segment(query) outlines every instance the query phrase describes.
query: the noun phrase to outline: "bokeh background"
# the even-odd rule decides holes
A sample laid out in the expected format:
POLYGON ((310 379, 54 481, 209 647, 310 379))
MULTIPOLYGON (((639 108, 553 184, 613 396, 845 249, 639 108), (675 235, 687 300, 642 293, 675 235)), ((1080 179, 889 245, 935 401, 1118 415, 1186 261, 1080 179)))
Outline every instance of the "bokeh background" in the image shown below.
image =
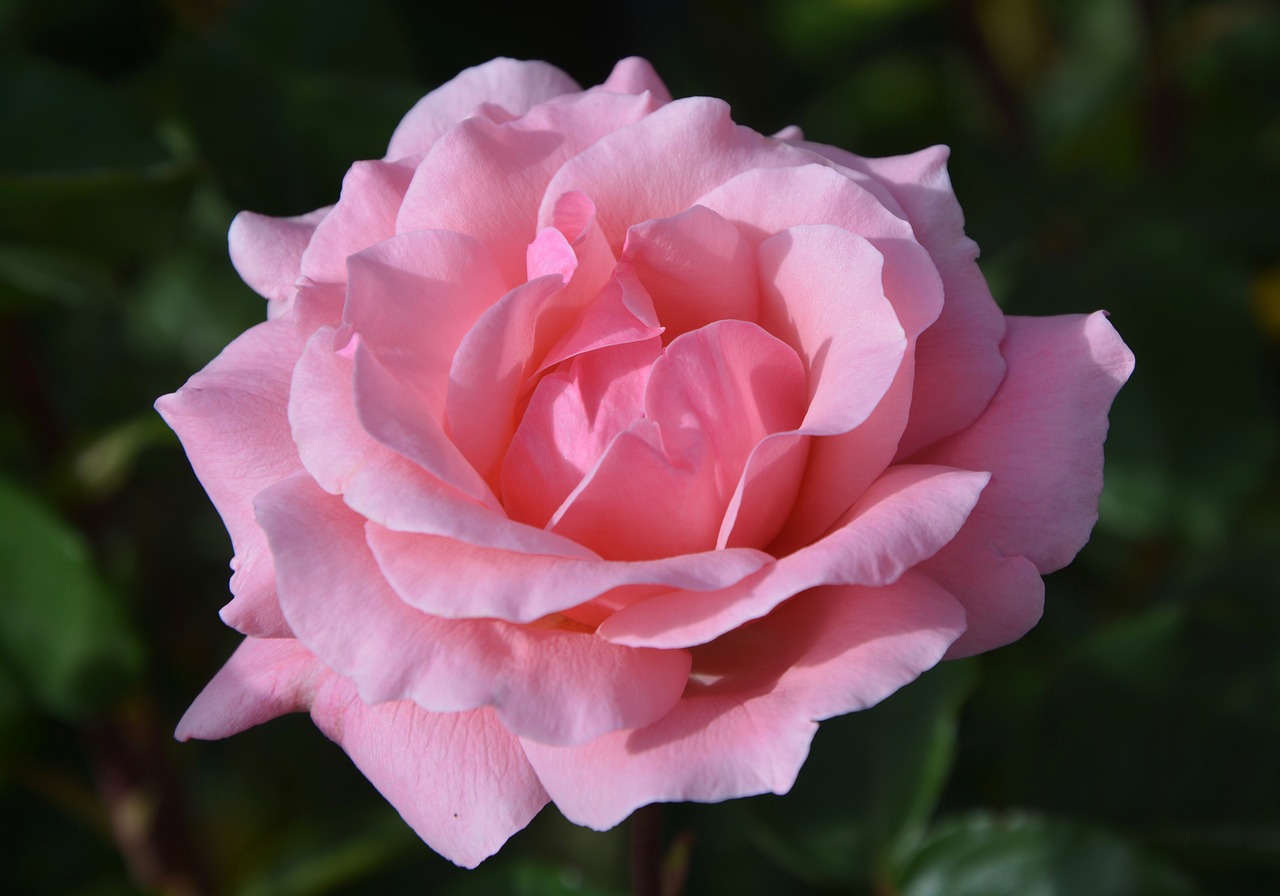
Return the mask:
POLYGON ((687 893, 1086 896, 1280 893, 1280 10, 1254 0, 700 0, 636 0, 569 7, 379 0, 0 0, 0 892, 19 894, 524 894, 621 894, 627 890, 627 826, 602 834, 571 827, 551 807, 478 872, 462 873, 427 849, 306 717, 288 717, 224 742, 176 745, 169 734, 183 710, 239 640, 215 615, 225 599, 230 543, 174 438, 150 408, 265 312, 226 259, 225 229, 237 209, 292 215, 333 202, 350 161, 381 156, 396 121, 424 91, 495 54, 548 59, 592 85, 624 54, 650 57, 675 94, 725 97, 740 122, 767 133, 794 122, 812 138, 875 156, 949 143, 952 177, 997 300, 1012 314, 1108 310, 1139 361, 1113 412, 1100 525, 1074 566, 1049 578, 1045 621, 1015 646, 936 669, 873 710, 825 723, 792 795, 666 810, 673 866, 688 868, 687 893))

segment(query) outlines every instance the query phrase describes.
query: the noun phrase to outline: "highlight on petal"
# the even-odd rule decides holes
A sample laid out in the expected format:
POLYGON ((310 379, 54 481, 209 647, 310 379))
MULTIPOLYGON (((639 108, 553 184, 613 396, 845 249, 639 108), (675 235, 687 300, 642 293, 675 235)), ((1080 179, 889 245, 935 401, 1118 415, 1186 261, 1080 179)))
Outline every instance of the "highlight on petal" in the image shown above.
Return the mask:
POLYGON ((461 121, 480 104, 493 104, 516 116, 522 115, 536 104, 580 90, 579 86, 561 70, 544 62, 499 58, 465 70, 443 85, 424 96, 403 118, 393 134, 388 149, 387 158, 393 159, 425 153, 440 136, 461 121))
POLYGON ((243 211, 233 219, 228 235, 229 250, 232 262, 242 279, 263 297, 278 301, 287 301, 298 278, 302 256, 318 225, 329 212, 330 208, 323 208, 307 214, 295 217, 279 218, 243 211))
POLYGON ((472 868, 497 851, 513 834, 524 828, 547 802, 547 795, 514 736, 507 731, 491 710, 451 713, 430 713, 406 701, 369 706, 362 702, 350 682, 332 675, 318 692, 310 714, 319 728, 342 747, 360 770, 423 840, 439 853, 460 866, 472 868))
POLYGON ((354 164, 344 176, 341 195, 338 202, 318 226, 300 261, 301 274, 314 282, 346 283, 348 257, 394 235, 396 218, 414 171, 413 165, 403 162, 361 161, 354 164))
POLYGON ((266 540, 254 517, 252 503, 259 491, 302 468, 290 433, 287 412, 291 373, 301 347, 292 323, 279 319, 260 324, 240 336, 177 392, 158 399, 155 408, 180 437, 195 472, 227 526, 236 555, 231 586, 236 597, 224 610, 224 621, 249 635, 283 636, 289 633, 276 605, 274 570, 266 540))
POLYGON ((828 536, 722 591, 673 593, 654 596, 619 610, 599 626, 596 634, 615 643, 670 648, 703 645, 746 623, 766 615, 785 600, 804 590, 825 585, 890 585, 952 540, 968 518, 989 480, 988 474, 941 467, 905 466, 890 469, 845 516, 828 536))
POLYGON ((934 665, 965 626, 964 611, 951 595, 925 577, 909 573, 893 584, 876 588, 840 587, 815 589, 798 595, 768 615, 695 650, 690 685, 676 707, 659 721, 641 730, 613 732, 582 746, 566 748, 523 742, 525 752, 556 806, 572 821, 598 829, 613 827, 639 806, 658 801, 717 801, 767 792, 788 792, 806 755, 818 720, 872 706, 934 665))
POLYGON ((175 734, 177 740, 225 738, 287 713, 303 711, 309 708, 317 689, 331 673, 304 647, 292 638, 268 639, 247 637, 192 704, 179 722, 175 734))
POLYGON ((664 83, 647 60, 637 57, 627 57, 617 62, 606 81, 600 86, 605 90, 618 93, 639 94, 648 91, 662 104, 671 103, 672 97, 664 83))
POLYGON ((257 501, 258 514, 276 559, 281 606, 297 638, 333 671, 352 680, 366 704, 410 700, 430 712, 456 712, 492 706, 507 731, 547 743, 582 743, 608 731, 650 723, 671 709, 685 685, 690 661, 686 651, 637 649, 611 644, 585 631, 515 625, 492 619, 441 619, 408 606, 387 584, 365 540, 366 521, 346 507, 340 498, 325 493, 303 473, 266 490, 257 501))
POLYGON ((924 567, 970 608, 970 630, 955 649, 977 653, 1019 637, 1038 618, 1043 587, 1029 571, 998 559, 1024 556, 1042 575, 1067 565, 1086 542, 1096 520, 1108 412, 1115 395, 1133 370, 1133 357, 1102 313, 1040 318, 1010 317, 1002 348, 1009 372, 987 409, 970 428, 916 455, 922 461, 984 467, 992 472, 992 481, 954 545, 924 567))

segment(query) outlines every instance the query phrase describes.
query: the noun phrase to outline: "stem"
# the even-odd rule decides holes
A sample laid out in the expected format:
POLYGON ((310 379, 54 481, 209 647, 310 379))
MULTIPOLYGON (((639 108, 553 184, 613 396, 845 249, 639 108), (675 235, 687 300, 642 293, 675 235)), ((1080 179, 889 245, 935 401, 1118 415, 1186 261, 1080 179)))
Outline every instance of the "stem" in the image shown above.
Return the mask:
POLYGON ((662 832, 662 804, 656 803, 641 808, 632 814, 631 825, 632 853, 631 860, 633 896, 662 896, 663 837, 662 832))

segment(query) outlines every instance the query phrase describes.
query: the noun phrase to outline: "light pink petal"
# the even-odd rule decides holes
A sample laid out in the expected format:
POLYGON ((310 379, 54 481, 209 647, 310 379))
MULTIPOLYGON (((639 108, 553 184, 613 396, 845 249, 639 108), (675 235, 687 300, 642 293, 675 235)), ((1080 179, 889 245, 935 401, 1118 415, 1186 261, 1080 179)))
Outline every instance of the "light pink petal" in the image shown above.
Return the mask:
POLYGON ((505 729, 491 709, 454 713, 430 713, 407 701, 369 706, 362 702, 350 682, 332 675, 319 691, 310 714, 319 728, 346 751, 358 768, 429 846, 458 865, 471 869, 496 852, 515 833, 525 827, 547 802, 546 793, 523 753, 517 739, 505 729))
POLYGON ((393 159, 425 153, 441 135, 465 118, 481 103, 496 105, 515 116, 522 115, 535 105, 565 94, 578 92, 581 88, 561 70, 544 62, 499 58, 464 70, 447 83, 427 94, 406 114, 393 134, 386 157, 393 159))
POLYGON ((859 585, 878 586, 892 583, 951 541, 969 516, 989 478, 987 474, 940 467, 892 467, 839 522, 833 533, 735 585, 718 592, 678 592, 655 596, 621 609, 602 623, 596 633, 612 641, 635 646, 682 647, 703 644, 767 613, 796 593, 823 585, 859 585))
POLYGON ((308 709, 317 688, 331 673, 305 648, 292 638, 264 639, 250 637, 245 639, 193 703, 179 722, 175 734, 177 740, 200 739, 218 739, 230 736, 285 714, 308 709))
POLYGON ((712 211, 696 206, 673 217, 647 221, 634 225, 628 232, 622 256, 651 298, 668 340, 714 321, 730 319, 753 321, 757 319, 758 299, 757 272, 752 248, 736 227, 712 211))
MULTIPOLYGON (((523 118, 500 125, 482 117, 469 119, 442 136, 420 163, 402 205, 396 227, 399 232, 421 229, 450 230, 475 236, 491 250, 509 288, 525 280, 526 247, 550 220, 539 221, 538 209, 550 180, 563 163, 608 133, 646 116, 655 105, 651 97, 588 92, 565 102, 540 105, 523 118)), ((561 189, 549 200, 553 203, 568 189, 561 189)))
POLYGON ((991 484, 953 546, 924 567, 961 600, 970 611, 970 631, 956 646, 957 651, 978 652, 1012 640, 1006 618, 1034 624, 1041 594, 1029 575, 1016 575, 1027 588, 1022 594, 1008 585, 1007 564, 997 564, 986 558, 1026 557, 1043 574, 1065 566, 1085 544, 1097 518, 1097 501, 1102 485, 1103 446, 1112 399, 1133 370, 1133 357, 1101 311, 1089 316, 1080 315, 1038 318, 1010 317, 1008 333, 1002 345, 1009 372, 987 409, 971 427, 923 451, 916 459, 992 471, 991 484), (999 572, 988 579, 984 571, 999 572))
POLYGON ((548 275, 515 288, 484 313, 463 339, 452 361, 446 405, 450 435, 469 462, 488 481, 493 482, 516 425, 516 405, 525 381, 540 366, 541 356, 536 346, 547 328, 539 326, 540 320, 553 317, 554 298, 564 285, 558 275, 548 275))
POLYGON ((904 210, 920 242, 928 249, 942 277, 946 299, 940 319, 920 337, 912 412, 899 457, 903 457, 944 436, 957 432, 977 418, 1003 378, 1004 368, 997 348, 1004 335, 1004 320, 977 265, 978 246, 964 234, 962 212, 945 169, 949 150, 941 145, 909 155, 877 159, 864 158, 832 147, 805 143, 808 148, 853 171, 865 172, 884 184, 904 210))
POLYGON ((384 579, 365 539, 365 521, 333 496, 327 495, 303 474, 281 482, 258 498, 257 511, 276 558, 281 606, 298 638, 331 669, 354 680, 364 701, 371 704, 407 699, 430 711, 449 712, 492 706, 509 731, 543 742, 580 743, 611 730, 648 723, 664 714, 679 697, 690 665, 686 651, 632 649, 612 645, 587 632, 520 626, 489 619, 448 620, 422 613, 401 601, 384 579))
POLYGON ((559 748, 524 742, 526 753, 555 804, 571 821, 599 829, 612 827, 641 805, 661 801, 718 801, 765 792, 786 793, 805 759, 818 720, 872 706, 935 664, 964 626, 964 612, 955 599, 925 577, 909 573, 894 584, 879 588, 827 587, 798 595, 768 616, 695 650, 695 663, 685 695, 670 714, 645 729, 615 732, 579 747, 559 748))
POLYGON ((557 323, 566 328, 558 342, 543 355, 538 371, 546 370, 570 358, 605 348, 650 340, 663 332, 647 292, 631 272, 620 267, 602 288, 585 304, 576 319, 568 316, 576 300, 568 289, 555 299, 555 313, 547 317, 546 324, 557 323))
POLYGON ((396 217, 415 169, 411 162, 357 161, 344 177, 340 199, 326 218, 321 222, 301 258, 301 273, 315 282, 346 283, 348 257, 394 235, 396 217))
POLYGON ((658 585, 665 589, 704 591, 724 588, 759 570, 772 559, 761 552, 742 549, 718 551, 631 563, 531 555, 465 545, 451 539, 395 532, 370 523, 365 533, 370 547, 387 580, 407 604, 443 618, 497 618, 515 622, 532 622, 546 616, 574 608, 614 588, 632 585, 658 585))
POLYGON ((617 438, 553 518, 552 529, 612 559, 638 560, 714 549, 723 516, 751 450, 769 433, 796 427, 805 411, 805 373, 795 351, 756 325, 726 319, 678 337, 654 364, 646 386, 645 417, 617 438))
POLYGON ((483 313, 507 292, 487 248, 470 236, 443 231, 418 231, 397 235, 350 257, 347 298, 343 318, 385 367, 418 385, 438 419, 443 418, 450 366, 458 344, 483 313))
POLYGON ((792 516, 774 549, 786 553, 808 543, 823 532, 893 459, 911 407, 916 337, 934 322, 942 309, 942 284, 930 256, 917 242, 896 201, 885 187, 868 175, 849 171, 849 176, 825 165, 809 164, 798 167, 749 170, 719 186, 698 200, 736 223, 749 240, 760 241, 797 224, 833 224, 865 238, 883 257, 881 279, 885 296, 893 306, 907 338, 904 363, 899 368, 893 384, 864 422, 853 430, 814 441, 810 449, 805 481, 800 487, 792 516))
POLYGON ((442 417, 414 380, 388 369, 358 340, 354 356, 354 401, 357 416, 366 433, 381 444, 416 463, 431 475, 465 495, 496 510, 500 505, 487 484, 467 461, 445 432, 442 417))
POLYGON ((616 252, 622 247, 628 227, 641 221, 674 215, 692 206, 698 197, 737 173, 756 167, 806 164, 814 155, 733 124, 727 104, 711 98, 690 98, 668 103, 632 125, 617 129, 573 157, 558 170, 548 186, 538 221, 544 224, 551 220, 555 199, 567 191, 582 191, 595 202, 602 230, 616 252))
POLYGON ((613 439, 644 413, 644 395, 650 369, 662 349, 657 338, 598 349, 572 358, 566 370, 545 375, 534 389, 502 465, 502 500, 509 517, 543 527, 584 476, 597 462, 613 439))
POLYGON ((265 298, 287 303, 299 274, 301 258, 319 222, 323 220, 329 209, 323 208, 298 217, 278 218, 242 211, 233 220, 227 237, 232 262, 244 282, 265 298))
POLYGON ((609 77, 601 86, 605 90, 618 93, 639 94, 648 91, 662 104, 669 103, 672 98, 668 90, 652 66, 647 60, 637 57, 628 57, 619 61, 614 67, 609 77))
POLYGON ((289 408, 293 437, 303 464, 324 490, 341 495, 346 503, 363 516, 393 529, 454 537, 474 544, 528 552, 572 556, 593 556, 586 549, 552 533, 507 519, 500 509, 480 503, 430 475, 419 466, 374 440, 361 426, 354 404, 351 361, 333 350, 335 330, 331 327, 318 330, 309 341, 295 370, 289 408))
POLYGON ((223 611, 225 621, 248 635, 281 636, 289 634, 275 599, 274 570, 265 538, 253 517, 252 500, 262 489, 300 469, 299 455, 291 437, 286 411, 291 373, 301 347, 291 321, 281 318, 258 325, 235 340, 177 392, 158 399, 156 409, 181 438, 193 468, 227 526, 236 554, 231 588, 236 597, 223 611))

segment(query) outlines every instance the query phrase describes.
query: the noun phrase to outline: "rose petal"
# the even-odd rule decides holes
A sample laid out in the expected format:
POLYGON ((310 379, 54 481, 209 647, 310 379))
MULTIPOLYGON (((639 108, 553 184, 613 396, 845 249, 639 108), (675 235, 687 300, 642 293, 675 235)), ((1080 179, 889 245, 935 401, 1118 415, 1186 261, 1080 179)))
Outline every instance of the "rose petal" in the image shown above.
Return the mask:
POLYGON ((715 321, 731 319, 755 321, 758 315, 758 281, 752 248, 734 225, 710 210, 696 206, 673 217, 646 221, 629 228, 622 256, 652 299, 659 320, 664 327, 667 340, 715 321))
POLYGON ((1103 444, 1111 401, 1133 369, 1133 357, 1101 311, 1092 315, 1008 319, 1008 333, 1002 345, 1009 372, 989 406, 972 426, 916 455, 918 460, 991 469, 992 483, 954 544, 923 567, 961 600, 970 613, 970 630, 954 648, 958 655, 990 649, 1021 635, 1039 616, 1040 589, 1023 568, 995 561, 1002 558, 1025 556, 1043 574, 1067 565, 1087 540, 1097 517, 1097 501, 1102 485, 1103 444), (1025 587, 1021 592, 1010 585, 1014 579, 1025 587))
POLYGON ((323 208, 298 217, 276 218, 242 210, 233 220, 228 233, 229 251, 233 265, 245 283, 266 298, 280 302, 288 302, 300 271, 301 258, 317 226, 329 212, 330 208, 323 208))
POLYGON ((799 595, 768 616, 695 651, 695 667, 685 695, 667 716, 645 729, 615 732, 578 747, 564 748, 524 742, 526 754, 557 807, 573 822, 599 829, 612 827, 641 805, 659 801, 717 801, 766 792, 788 792, 807 753, 817 720, 871 706, 934 665, 964 626, 964 612, 956 600, 925 577, 909 573, 894 584, 879 588, 822 588, 799 595))
POLYGON ((987 474, 941 467, 907 466, 890 468, 845 515, 831 534, 735 585, 718 592, 675 592, 651 597, 620 610, 600 624, 596 634, 615 643, 666 648, 704 644, 752 620, 764 616, 789 597, 807 589, 825 585, 889 585, 952 540, 970 514, 989 478, 987 474))
MULTIPOLYGON (((400 232, 422 229, 449 230, 474 236, 491 250, 509 288, 525 280, 526 247, 550 220, 540 220, 536 212, 553 175, 566 161, 608 133, 645 117, 656 105, 652 98, 600 92, 582 94, 566 101, 538 106, 522 118, 499 125, 482 118, 470 118, 441 137, 418 166, 401 208, 396 228, 400 232)), ((556 190, 552 202, 569 189, 556 190)))
POLYGON ((611 559, 634 561, 714 549, 723 516, 750 452, 768 433, 794 427, 804 412, 805 376, 799 360, 789 347, 753 324, 741 321, 720 321, 676 338, 654 364, 646 386, 645 416, 617 437, 552 519, 551 528, 611 559))
POLYGON ((371 523, 366 529, 367 542, 388 582, 408 605, 442 618, 495 618, 529 623, 554 613, 570 610, 612 589, 632 585, 657 585, 667 589, 698 591, 716 590, 737 583, 772 561, 768 554, 744 549, 724 550, 631 563, 535 555, 467 546, 451 539, 395 532, 371 523))
POLYGON ((253 517, 252 500, 263 488, 301 469, 298 453, 290 434, 286 412, 291 371, 301 347, 291 322, 280 319, 260 324, 239 337, 177 392, 158 399, 156 409, 181 438, 194 470, 226 524, 236 553, 231 587, 235 597, 223 610, 224 622, 247 634, 278 637, 290 634, 276 603, 274 569, 265 538, 253 517))
POLYGON ((615 65, 606 81, 601 85, 602 89, 618 93, 639 94, 648 91, 662 104, 671 103, 672 97, 664 83, 647 60, 637 57, 628 57, 621 60, 615 65))
POLYGON ((649 219, 672 216, 692 206, 697 197, 741 171, 759 167, 804 164, 813 161, 813 155, 732 123, 728 105, 719 100, 700 97, 672 101, 631 125, 619 128, 565 162, 548 184, 538 220, 544 226, 553 216, 555 198, 568 191, 581 191, 594 200, 602 230, 616 253, 621 249, 629 226, 649 219))
POLYGON ((886 186, 904 210, 921 244, 929 251, 941 275, 946 297, 941 316, 921 337, 910 422, 902 438, 901 458, 942 437, 961 430, 979 416, 1001 381, 1005 371, 997 348, 1004 335, 1004 320, 977 265, 978 246, 964 234, 962 212, 945 169, 949 150, 941 145, 909 155, 875 159, 861 157, 833 147, 804 143, 805 147, 849 169, 867 173, 886 186))
POLYGON ((644 395, 650 369, 662 349, 657 338, 598 349, 575 356, 564 371, 544 376, 535 388, 502 465, 502 500, 509 517, 543 527, 590 469, 596 464, 614 438, 644 413, 644 395))
POLYGON ((395 162, 361 161, 353 164, 344 177, 340 199, 328 216, 317 227, 300 261, 302 274, 316 282, 346 283, 348 257, 394 235, 396 217, 414 172, 414 165, 409 161, 395 162))
POLYGON ((430 713, 407 701, 366 706, 348 681, 332 675, 321 689, 312 708, 312 719, 327 736, 341 745, 359 769, 430 847, 458 865, 471 869, 496 852, 514 833, 524 828, 547 802, 546 794, 515 737, 506 730, 491 710, 456 713, 430 713))
POLYGON ((522 115, 535 105, 562 95, 576 92, 581 88, 561 70, 544 62, 497 58, 481 65, 466 69, 445 84, 427 94, 405 115, 393 134, 388 149, 387 157, 393 159, 425 153, 439 137, 471 113, 481 103, 493 104, 516 116, 522 115))
POLYGON ((549 743, 581 743, 610 730, 646 724, 663 715, 678 698, 690 666, 687 652, 622 648, 587 633, 518 626, 495 620, 446 620, 420 612, 404 604, 387 585, 365 540, 365 521, 335 497, 324 494, 304 473, 277 484, 258 497, 257 510, 276 560, 281 606, 299 640, 336 672, 352 679, 367 704, 407 699, 430 711, 449 712, 492 706, 508 731, 549 743))
POLYGON ((308 650, 292 638, 268 639, 250 637, 243 640, 227 662, 197 697, 179 722, 174 736, 179 740, 197 739, 218 739, 230 736, 282 715, 307 710, 320 683, 331 674, 308 650))

